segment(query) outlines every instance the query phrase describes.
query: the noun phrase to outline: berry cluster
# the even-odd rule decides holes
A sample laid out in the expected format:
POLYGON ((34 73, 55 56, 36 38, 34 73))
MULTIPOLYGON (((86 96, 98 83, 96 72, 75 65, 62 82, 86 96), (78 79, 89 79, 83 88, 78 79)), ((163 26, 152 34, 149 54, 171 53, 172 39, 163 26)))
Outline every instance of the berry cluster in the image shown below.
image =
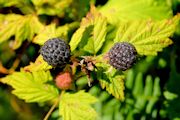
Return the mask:
POLYGON ((49 64, 55 67, 55 66, 59 66, 60 67, 65 66, 65 64, 69 62, 70 56, 70 48, 68 44, 64 41, 60 39, 56 38, 52 38, 52 39, 47 40, 43 46, 42 47, 40 51, 40 53, 43 57, 44 60, 49 64))
POLYGON ((128 69, 128 68, 132 67, 133 63, 134 64, 137 57, 137 52, 135 48, 132 44, 125 42, 120 42, 122 43, 117 43, 112 47, 108 53, 109 60, 109 64, 111 65, 115 68, 119 70, 123 70, 123 71, 128 69))

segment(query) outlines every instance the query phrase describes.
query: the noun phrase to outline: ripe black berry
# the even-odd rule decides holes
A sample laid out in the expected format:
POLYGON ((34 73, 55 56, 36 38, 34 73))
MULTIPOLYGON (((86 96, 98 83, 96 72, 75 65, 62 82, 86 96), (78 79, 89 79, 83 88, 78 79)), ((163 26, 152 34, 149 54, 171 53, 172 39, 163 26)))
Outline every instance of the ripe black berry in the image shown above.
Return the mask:
POLYGON ((109 64, 115 68, 119 70, 124 70, 122 71, 129 69, 127 68, 133 67, 131 66, 135 63, 137 56, 137 52, 135 48, 132 44, 125 42, 121 42, 117 43, 112 47, 108 53, 109 60, 109 64))
POLYGON ((43 46, 42 47, 40 51, 40 53, 43 57, 44 60, 49 64, 55 67, 56 66, 62 67, 66 65, 67 62, 68 64, 70 57, 70 48, 68 44, 64 41, 60 39, 56 38, 52 38, 52 39, 47 40, 43 46))

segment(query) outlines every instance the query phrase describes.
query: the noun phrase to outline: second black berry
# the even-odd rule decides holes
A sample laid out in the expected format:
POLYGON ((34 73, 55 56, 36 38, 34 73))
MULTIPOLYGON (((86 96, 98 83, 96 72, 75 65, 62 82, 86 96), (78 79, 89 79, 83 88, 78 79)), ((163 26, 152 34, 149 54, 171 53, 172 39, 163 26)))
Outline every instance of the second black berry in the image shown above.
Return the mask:
POLYGON ((112 47, 108 53, 109 60, 109 64, 115 68, 119 70, 123 70, 123 71, 128 69, 135 63, 137 56, 137 52, 134 46, 131 44, 127 42, 120 42, 118 43, 117 43, 112 47))

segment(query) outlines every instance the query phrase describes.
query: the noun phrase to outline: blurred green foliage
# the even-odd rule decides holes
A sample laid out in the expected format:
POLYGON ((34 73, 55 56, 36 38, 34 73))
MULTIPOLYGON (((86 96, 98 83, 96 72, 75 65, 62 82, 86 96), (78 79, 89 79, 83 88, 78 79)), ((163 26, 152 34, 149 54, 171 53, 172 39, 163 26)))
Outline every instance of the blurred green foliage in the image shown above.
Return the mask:
MULTIPOLYGON (((104 53, 106 51, 111 47, 111 39, 115 37, 118 29, 115 26, 118 20, 122 21, 144 19, 152 19, 157 21, 172 17, 179 12, 180 0, 118 0, 90 0, 22 0, 0 0, 0 26, 6 29, 0 30, 0 77, 3 77, 7 74, 6 67, 11 73, 14 69, 18 70, 36 59, 38 60, 23 69, 30 71, 36 71, 35 67, 38 69, 50 69, 49 65, 36 66, 42 58, 37 58, 39 49, 38 45, 42 45, 48 38, 55 37, 60 37, 64 38, 69 42, 73 33, 80 25, 81 41, 78 49, 80 49, 84 39, 83 36, 91 36, 90 31, 97 28, 98 30, 105 26, 106 23, 100 25, 92 22, 92 24, 98 27, 92 28, 91 24, 87 27, 85 35, 81 30, 80 20, 86 15, 90 8, 90 4, 95 4, 103 15, 107 17, 108 22, 112 23, 112 27, 102 28, 107 30, 107 36, 99 40, 103 42, 100 44, 96 43, 97 49, 96 51, 89 49, 87 44, 88 49, 84 48, 86 52, 98 54, 100 52, 104 53), (10 23, 7 27, 5 23, 1 23, 5 20, 10 23), (25 40, 32 41, 32 43, 27 43, 25 40), (7 17, 9 13, 13 17, 7 17), (28 44, 28 48, 22 48, 28 44), (4 34, 9 30, 9 34, 4 34), (104 42, 104 38, 109 40, 104 42), (39 21, 35 16, 38 16, 39 21), (98 46, 103 46, 102 48, 98 46), (23 55, 21 55, 23 50, 23 55)), ((85 76, 79 78, 76 82, 79 90, 84 89, 99 99, 99 101, 93 106, 97 112, 98 116, 98 120, 168 120, 176 120, 180 119, 180 68, 180 46, 180 21, 176 31, 176 32, 172 37, 173 45, 169 46, 156 56, 141 57, 132 69, 124 72, 125 76, 125 92, 124 101, 120 101, 116 99, 106 91, 101 89, 97 84, 90 88, 87 88, 87 77, 85 76)), ((0 83, 0 120, 10 120, 14 119, 21 120, 38 120, 43 118, 51 105, 48 106, 42 103, 34 104, 27 104, 20 100, 10 93, 11 88, 5 85, 0 83)), ((55 110, 51 115, 50 120, 63 120, 59 115, 59 111, 55 110)), ((97 33, 92 35, 95 37, 99 35, 99 33, 97 33)), ((104 21, 103 17, 98 21, 104 21)), ((104 85, 107 89, 111 87, 104 85)), ((121 90, 123 88, 117 88, 117 90, 121 90)), ((106 33, 103 33, 104 37, 106 33)))

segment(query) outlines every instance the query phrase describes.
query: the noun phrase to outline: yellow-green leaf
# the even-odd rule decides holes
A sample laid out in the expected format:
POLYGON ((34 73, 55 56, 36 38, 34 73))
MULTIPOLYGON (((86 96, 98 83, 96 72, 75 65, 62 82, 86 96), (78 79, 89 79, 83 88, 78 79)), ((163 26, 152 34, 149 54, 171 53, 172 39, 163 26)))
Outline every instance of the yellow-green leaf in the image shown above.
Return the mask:
POLYGON ((53 67, 49 65, 48 64, 48 63, 44 61, 42 56, 40 54, 34 63, 29 63, 31 64, 23 68, 25 72, 26 71, 31 71, 29 72, 38 71, 45 70, 45 71, 50 69, 53 67))
POLYGON ((79 92, 73 94, 67 93, 63 93, 61 96, 59 107, 59 113, 63 118, 65 120, 86 120, 95 120, 97 116, 97 115, 96 111, 89 105, 94 103, 98 100, 97 99, 88 93, 87 93, 83 91, 79 91, 79 92))
POLYGON ((106 32, 107 21, 105 17, 104 17, 96 10, 94 6, 91 6, 91 10, 90 11, 86 16, 87 17, 83 18, 79 29, 74 33, 70 42, 71 50, 73 51, 77 48, 79 43, 80 43, 82 39, 85 40, 84 49, 86 51, 93 54, 96 54, 102 46, 105 40, 106 32), (85 34, 86 30, 91 26, 93 27, 92 31, 88 33, 90 37, 88 38, 83 38, 83 34, 85 34))
POLYGON ((143 55, 155 55, 158 53, 156 52, 162 51, 163 48, 168 46, 168 45, 172 44, 172 41, 168 38, 175 32, 176 28, 177 25, 180 18, 180 16, 178 15, 173 18, 168 20, 165 20, 154 22, 150 20, 131 21, 127 23, 128 22, 122 22, 119 24, 119 28, 117 31, 116 36, 114 40, 114 42, 121 42, 125 41, 131 43, 136 47, 138 54, 143 55))
POLYGON ((7 0, 9 1, 5 0, 0 0, 0 7, 7 7, 11 6, 16 5, 18 4, 19 0, 7 0))
POLYGON ((78 26, 79 23, 77 22, 73 22, 73 23, 62 25, 64 26, 60 26, 56 28, 56 25, 55 24, 51 24, 47 26, 46 26, 41 30, 40 31, 37 36, 35 36, 34 40, 33 38, 33 43, 40 44, 38 45, 43 45, 48 39, 56 37, 63 38, 61 39, 67 40, 68 38, 68 32, 72 29, 73 29, 78 26))
POLYGON ((124 88, 125 90, 124 85, 124 76, 122 75, 117 75, 117 76, 110 78, 109 77, 109 81, 105 80, 101 79, 103 80, 100 80, 100 84, 103 89, 106 88, 106 92, 107 90, 109 94, 111 94, 116 98, 123 101, 125 99, 124 96, 124 88))
POLYGON ((35 12, 30 0, 0 0, 0 8, 3 7, 12 7, 10 6, 18 8, 23 14, 35 13, 33 12, 35 12))
POLYGON ((56 15, 62 17, 64 15, 65 11, 69 6, 70 8, 70 6, 73 1, 71 0, 32 0, 33 5, 34 4, 38 14, 43 14, 52 15, 56 15))
POLYGON ((74 51, 77 47, 80 42, 84 32, 86 29, 87 28, 82 27, 77 30, 76 31, 73 35, 69 44, 70 44, 71 51, 74 51))
POLYGON ((57 37, 56 32, 56 25, 55 24, 51 24, 47 26, 46 26, 41 30, 40 31, 38 35, 34 38, 32 42, 37 44, 42 45, 49 39, 52 38, 57 37))
POLYGON ((111 94, 116 98, 123 101, 124 99, 124 88, 125 90, 124 83, 124 75, 121 75, 117 70, 110 66, 110 64, 107 64, 103 57, 102 56, 98 56, 97 60, 104 61, 102 62, 96 63, 96 66, 98 70, 97 73, 97 79, 99 80, 100 84, 103 89, 107 89, 105 90, 110 94, 111 94))
MULTIPOLYGON (((86 46, 84 47, 85 51, 87 51, 91 53, 96 54, 102 46, 105 40, 107 26, 107 22, 105 17, 104 17, 99 14, 100 15, 96 15, 98 16, 94 18, 94 24, 93 22, 94 27, 92 33, 93 34, 91 38, 92 42, 89 43, 89 40, 86 46)), ((93 11, 93 8, 92 10, 93 12, 96 12, 95 10, 93 11)), ((94 13, 96 14, 98 13, 94 13)))
POLYGON ((4 15, 6 14, 0 14, 0 26, 2 24, 6 24, 13 21, 18 19, 21 18, 22 18, 22 16, 17 14, 10 14, 4 15))
POLYGON ((119 22, 120 21, 134 20, 141 19, 147 19, 151 18, 155 20, 159 20, 166 19, 172 17, 172 12, 171 8, 167 5, 165 0, 109 0, 104 6, 100 8, 100 12, 105 16, 107 17, 109 22, 115 24, 119 22))
POLYGON ((9 37, 15 36, 15 39, 13 43, 12 48, 15 49, 19 48, 23 41, 27 40, 31 41, 34 35, 35 34, 39 32, 39 31, 42 27, 43 26, 39 21, 37 17, 38 16, 33 15, 29 15, 23 16, 14 14, 10 14, 6 16, 5 16, 3 20, 4 21, 0 21, 0 31, 1 29, 0 36, 0 43, 1 43, 9 39, 11 38, 9 37))
POLYGON ((27 72, 16 72, 11 75, 6 76, 6 77, 1 79, 1 82, 5 83, 13 87, 13 89, 12 93, 14 94, 21 99, 25 100, 27 102, 44 102, 50 100, 52 100, 58 97, 58 89, 54 87, 54 86, 47 83, 47 82, 52 81, 52 77, 49 71, 45 72, 46 71, 40 71, 36 72, 31 72, 33 73, 27 72))

